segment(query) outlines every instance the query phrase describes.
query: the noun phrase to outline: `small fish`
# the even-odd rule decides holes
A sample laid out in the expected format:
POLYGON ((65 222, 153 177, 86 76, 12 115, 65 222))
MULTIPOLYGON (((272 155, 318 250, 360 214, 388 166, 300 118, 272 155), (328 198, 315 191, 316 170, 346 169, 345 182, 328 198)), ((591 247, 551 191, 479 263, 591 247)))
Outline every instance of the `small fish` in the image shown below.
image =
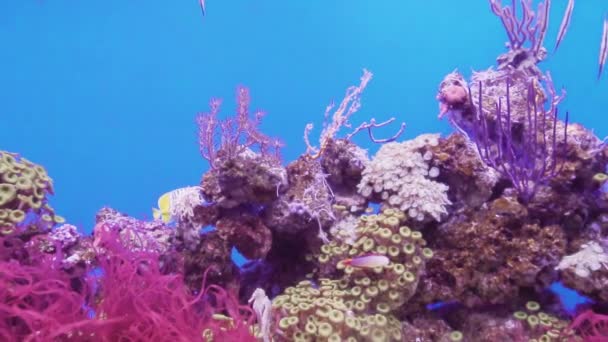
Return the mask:
POLYGON ((202 12, 202 13, 204 17, 206 13, 205 4, 205 0, 199 0, 199 2, 202 12))
POLYGON ((603 26, 603 30, 600 48, 599 59, 599 65, 598 80, 599 80, 603 71, 604 66, 608 57, 608 15, 606 15, 604 21, 603 26))
POLYGON ((204 204, 205 201, 200 192, 201 188, 197 186, 188 186, 170 191, 162 195, 158 200, 158 208, 153 208, 153 216, 155 220, 161 219, 165 224, 175 220, 180 221, 190 218, 194 216, 194 207, 204 204))
POLYGON ((372 268, 384 266, 388 265, 390 262, 389 258, 384 255, 372 254, 349 259, 343 260, 344 265, 349 266, 361 268, 372 268))
POLYGON ((155 220, 161 219, 165 223, 169 223, 171 220, 171 211, 170 213, 171 205, 171 193, 169 192, 162 195, 158 200, 158 208, 153 208, 153 216, 155 220))
POLYGON ((569 0, 566 10, 559 29, 555 47, 554 52, 557 50, 560 44, 564 38, 569 26, 571 22, 571 17, 574 9, 575 1, 573 0, 569 0))

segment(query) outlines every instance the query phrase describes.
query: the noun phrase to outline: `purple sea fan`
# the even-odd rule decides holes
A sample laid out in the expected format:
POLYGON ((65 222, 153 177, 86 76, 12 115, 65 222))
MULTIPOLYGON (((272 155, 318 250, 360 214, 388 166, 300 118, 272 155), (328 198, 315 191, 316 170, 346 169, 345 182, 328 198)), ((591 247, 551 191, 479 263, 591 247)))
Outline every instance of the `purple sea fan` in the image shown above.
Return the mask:
MULTIPOLYGON (((502 0, 489 0, 491 11, 500 18, 508 37, 507 47, 509 51, 498 58, 499 70, 508 70, 522 72, 526 75, 540 76, 541 72, 536 65, 547 57, 547 51, 543 46, 549 24, 549 15, 551 7, 551 0, 539 1, 537 9, 534 9, 532 0, 510 0, 510 6, 502 6, 502 0), (518 7, 522 8, 518 16, 518 7)), ((563 40, 569 27, 574 7, 574 0, 569 0, 558 33, 554 52, 563 40)))
POLYGON ((274 139, 262 133, 259 129, 264 112, 257 110, 251 119, 249 110, 250 100, 249 90, 244 87, 237 87, 237 109, 235 115, 222 120, 217 119, 221 104, 221 99, 211 99, 210 104, 210 112, 197 114, 196 120, 199 130, 199 149, 202 156, 209 161, 211 167, 216 169, 218 159, 226 160, 235 157, 249 148, 256 148, 263 155, 279 159, 279 149, 282 145, 278 139, 274 139), (270 153, 274 149, 274 156, 270 153))
MULTIPOLYGON (((527 103, 525 107, 513 106, 511 99, 512 79, 506 78, 506 96, 504 105, 502 97, 495 103, 494 114, 484 112, 482 82, 479 83, 478 98, 476 103, 473 128, 475 132, 469 136, 474 140, 480 156, 485 163, 499 172, 512 183, 523 203, 527 203, 532 200, 539 186, 553 177, 558 173, 558 138, 557 134, 558 114, 557 106, 552 105, 548 111, 544 109, 538 95, 535 85, 536 79, 528 79, 527 103), (512 117, 524 117, 518 122, 512 121, 512 117), (525 113, 514 113, 519 110, 525 110, 525 113)), ((563 146, 567 146, 568 113, 566 113, 564 131, 563 146)), ((470 94, 470 103, 474 103, 473 98, 470 94)))

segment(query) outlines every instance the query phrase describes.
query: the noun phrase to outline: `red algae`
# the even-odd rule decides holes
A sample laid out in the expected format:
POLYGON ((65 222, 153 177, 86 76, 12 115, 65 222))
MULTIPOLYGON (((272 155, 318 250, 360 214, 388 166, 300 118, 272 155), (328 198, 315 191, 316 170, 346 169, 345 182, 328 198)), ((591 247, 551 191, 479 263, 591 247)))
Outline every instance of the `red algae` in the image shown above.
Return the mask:
MULTIPOLYGON (((34 266, 24 265, 15 260, 5 261, 0 261, 0 340, 7 341, 36 341, 49 340, 49 336, 59 331, 63 331, 65 326, 86 319, 86 312, 82 309, 85 302, 83 295, 72 290, 68 276, 58 269, 57 263, 52 260, 41 259, 39 264, 34 266)), ((3 239, 0 239, 0 243, 4 243, 3 239)))
POLYGON ((74 280, 60 267, 61 254, 43 257, 32 265, 25 265, 16 260, 0 262, 0 340, 47 341, 200 341, 223 340, 253 341, 250 331, 253 315, 248 307, 239 305, 235 296, 216 285, 205 286, 204 281, 198 294, 189 292, 181 275, 163 274, 160 269, 158 252, 134 251, 123 244, 115 232, 102 230, 96 237, 98 244, 98 268, 85 277, 85 285, 77 292, 73 285, 74 280))

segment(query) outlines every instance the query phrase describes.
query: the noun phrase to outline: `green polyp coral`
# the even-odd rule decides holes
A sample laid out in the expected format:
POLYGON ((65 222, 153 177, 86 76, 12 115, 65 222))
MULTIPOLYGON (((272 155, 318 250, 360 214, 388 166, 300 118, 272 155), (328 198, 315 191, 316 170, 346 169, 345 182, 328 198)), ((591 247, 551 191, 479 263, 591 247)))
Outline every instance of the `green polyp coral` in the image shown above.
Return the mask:
POLYGON ((530 340, 541 341, 554 341, 558 340, 579 341, 568 327, 569 323, 541 310, 541 305, 535 301, 527 301, 523 310, 518 310, 513 313, 513 317, 521 322, 522 325, 532 339, 530 340))
POLYGON ((602 173, 598 173, 593 176, 593 181, 600 183, 603 183, 608 180, 608 174, 602 173))
POLYGON ((17 190, 15 186, 11 184, 2 183, 4 184, 0 184, 0 207, 4 206, 5 205, 15 199, 17 195, 17 190))
POLYGON ((293 287, 287 288, 282 295, 276 296, 272 303, 274 322, 274 329, 279 332, 275 335, 275 341, 343 341, 342 337, 348 336, 353 341, 401 341, 402 337, 400 323, 394 316, 378 313, 371 313, 375 311, 363 300, 364 294, 351 288, 344 281, 325 279, 319 279, 318 288, 310 281, 303 281, 293 287), (355 307, 360 307, 362 312, 355 307))
POLYGON ((462 341, 464 336, 463 337, 463 333, 459 331, 454 331, 449 334, 450 341, 454 341, 454 342, 458 341, 462 341))
POLYGON ((43 224, 37 229, 50 229, 54 224, 64 222, 64 219, 55 215, 54 210, 48 205, 46 196, 53 193, 52 181, 48 176, 45 169, 41 166, 33 163, 12 153, 4 151, 0 151, 0 226, 4 235, 14 232, 21 225, 23 225, 28 213, 43 219, 43 224))
POLYGON ((369 307, 375 308, 379 306, 384 309, 392 310, 400 306, 412 296, 415 290, 419 276, 424 267, 425 260, 432 257, 433 253, 426 245, 421 233, 402 225, 407 215, 396 209, 385 209, 382 213, 364 216, 360 218, 354 231, 356 238, 352 244, 332 242, 321 247, 320 252, 317 256, 320 276, 338 276, 340 280, 358 293, 358 287, 362 289, 360 298, 355 298, 346 301, 346 304, 354 307, 357 300, 362 300, 369 307), (385 256, 390 260, 387 265, 372 268, 354 267, 349 265, 344 261, 372 254, 385 256))
POLYGON ((414 293, 426 259, 432 257, 432 251, 426 245, 421 233, 413 230, 403 224, 406 218, 404 213, 396 209, 385 209, 382 213, 362 216, 354 223, 354 238, 351 243, 332 241, 321 246, 318 253, 308 259, 317 261, 318 268, 309 276, 310 280, 303 281, 293 287, 289 287, 280 295, 274 298, 272 306, 274 327, 280 337, 277 341, 339 341, 341 336, 348 336, 354 341, 402 341, 401 323, 391 313, 405 303, 414 293), (369 255, 380 255, 388 258, 388 264, 357 268, 346 261, 369 255))

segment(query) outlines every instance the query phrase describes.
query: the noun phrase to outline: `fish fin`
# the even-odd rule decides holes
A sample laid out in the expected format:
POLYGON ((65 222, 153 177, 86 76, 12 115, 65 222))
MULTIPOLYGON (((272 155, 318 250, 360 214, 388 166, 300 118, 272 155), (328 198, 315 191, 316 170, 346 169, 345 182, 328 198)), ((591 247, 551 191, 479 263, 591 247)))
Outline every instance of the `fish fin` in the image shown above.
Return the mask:
POLYGON ((557 38, 553 53, 555 53, 565 36, 570 24, 572 15, 574 8, 574 4, 575 4, 574 0, 569 0, 559 29, 557 38))
POLYGON ((171 221, 171 217, 170 213, 166 212, 162 214, 162 221, 165 223, 169 223, 171 221))
POLYGON ((199 0, 200 8, 201 6, 202 15, 205 16, 206 12, 205 4, 205 0, 199 0))
POLYGON ((159 219, 161 215, 160 210, 156 209, 158 208, 154 208, 152 209, 153 213, 153 217, 156 221, 157 220, 159 219))
POLYGON ((158 206, 161 211, 165 211, 168 207, 170 204, 170 194, 168 193, 164 193, 158 200, 158 206))

